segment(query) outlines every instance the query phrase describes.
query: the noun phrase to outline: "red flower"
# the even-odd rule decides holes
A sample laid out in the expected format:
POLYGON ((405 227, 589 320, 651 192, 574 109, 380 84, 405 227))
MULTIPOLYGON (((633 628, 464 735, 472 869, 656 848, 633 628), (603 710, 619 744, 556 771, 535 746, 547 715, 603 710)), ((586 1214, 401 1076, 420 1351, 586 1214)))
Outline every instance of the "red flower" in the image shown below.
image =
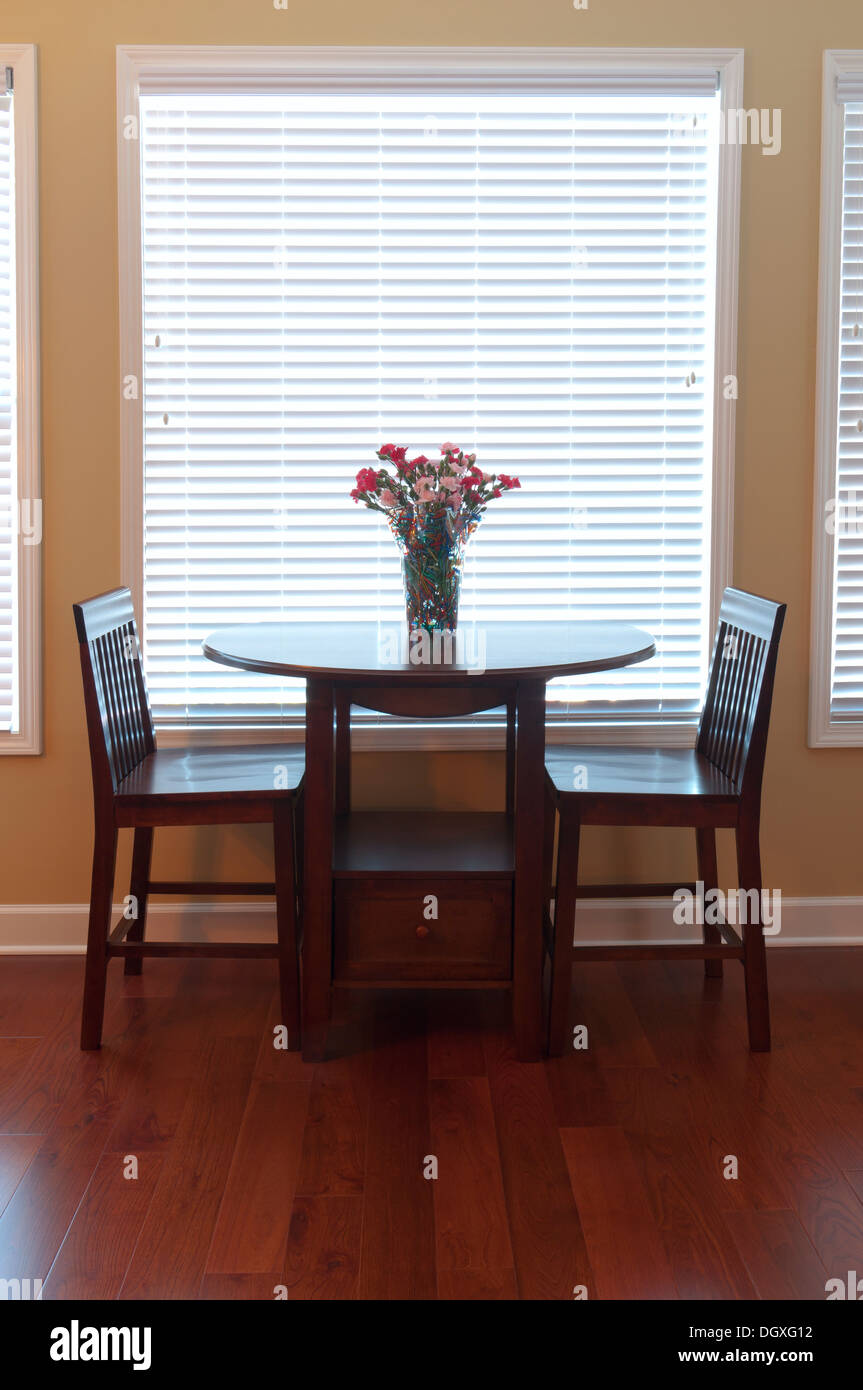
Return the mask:
POLYGON ((501 473, 498 477, 498 481, 503 489, 509 489, 520 488, 520 482, 518 478, 513 478, 508 475, 501 473))
POLYGON ((362 494, 376 491, 378 484, 378 479, 377 472, 373 469, 369 467, 359 470, 356 477, 357 487, 357 491, 362 494))
POLYGON ((412 460, 408 461, 407 466, 412 469, 422 465, 428 464, 429 460, 424 455, 420 455, 412 460))
POLYGON ((406 453, 406 447, 396 446, 392 444, 385 444, 378 452, 379 457, 389 459, 397 468, 405 463, 406 453))

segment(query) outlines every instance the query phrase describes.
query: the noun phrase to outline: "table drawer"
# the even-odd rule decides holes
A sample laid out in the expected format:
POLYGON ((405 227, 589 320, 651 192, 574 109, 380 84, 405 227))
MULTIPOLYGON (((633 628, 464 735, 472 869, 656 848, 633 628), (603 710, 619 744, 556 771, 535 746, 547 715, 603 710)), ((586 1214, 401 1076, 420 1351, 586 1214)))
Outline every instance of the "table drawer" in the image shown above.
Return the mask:
POLYGON ((337 879, 334 884, 334 979, 339 980, 416 980, 420 981, 501 980, 511 979, 512 931, 512 881, 502 879, 436 880, 363 878, 353 880, 337 879), (426 917, 429 895, 437 899, 437 917, 426 917))

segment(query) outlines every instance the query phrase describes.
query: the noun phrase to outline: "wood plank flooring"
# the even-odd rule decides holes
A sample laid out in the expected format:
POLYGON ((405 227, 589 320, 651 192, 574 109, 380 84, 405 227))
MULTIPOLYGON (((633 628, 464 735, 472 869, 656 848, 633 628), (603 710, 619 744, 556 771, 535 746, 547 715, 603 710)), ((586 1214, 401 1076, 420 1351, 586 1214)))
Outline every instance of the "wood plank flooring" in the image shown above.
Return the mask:
POLYGON ((139 979, 110 967, 104 1048, 96 1055, 77 1050, 82 959, 0 957, 0 1278, 42 1279, 44 1299, 560 1300, 589 1299, 824 1299, 826 1280, 863 1270, 863 949, 770 951, 774 1052, 755 1056, 746 1049, 742 972, 727 965, 725 982, 703 980, 700 964, 587 964, 577 970, 570 1022, 587 1026, 590 1047, 544 1063, 518 1064, 503 996, 444 992, 337 995, 328 1062, 312 1066, 274 1046, 276 983, 272 961, 148 961, 139 979))

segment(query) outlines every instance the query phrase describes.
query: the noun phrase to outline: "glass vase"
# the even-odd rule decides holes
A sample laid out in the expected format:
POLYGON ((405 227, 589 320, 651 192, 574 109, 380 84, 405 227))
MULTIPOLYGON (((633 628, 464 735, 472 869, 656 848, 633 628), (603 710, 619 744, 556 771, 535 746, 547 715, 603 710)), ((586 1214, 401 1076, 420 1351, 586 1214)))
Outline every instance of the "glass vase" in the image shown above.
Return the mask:
POLYGON ((457 540, 444 536, 437 545, 408 546, 403 552, 402 567, 405 594, 407 622, 410 632, 420 629, 453 631, 457 628, 459 599, 463 558, 463 547, 457 540))

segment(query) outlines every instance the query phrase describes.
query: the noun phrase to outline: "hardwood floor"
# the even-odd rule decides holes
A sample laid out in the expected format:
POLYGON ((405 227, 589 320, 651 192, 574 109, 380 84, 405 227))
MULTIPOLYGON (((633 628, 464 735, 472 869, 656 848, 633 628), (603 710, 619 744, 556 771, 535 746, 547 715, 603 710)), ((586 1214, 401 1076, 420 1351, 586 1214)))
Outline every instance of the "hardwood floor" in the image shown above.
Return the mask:
POLYGON ((503 995, 341 992, 329 1043, 335 1060, 314 1066, 273 1047, 277 985, 272 961, 148 961, 140 978, 110 969, 103 1050, 81 1054, 77 1040, 83 961, 71 958, 0 958, 0 1277, 42 1279, 44 1299, 272 1299, 280 1287, 293 1299, 573 1299, 576 1289, 593 1299, 825 1299, 825 1281, 863 1268, 863 949, 771 951, 774 1052, 747 1052, 742 971, 726 965, 726 981, 703 980, 700 964, 587 964, 577 968, 570 1022, 587 1025, 590 1048, 542 1063, 517 1063, 503 995))

